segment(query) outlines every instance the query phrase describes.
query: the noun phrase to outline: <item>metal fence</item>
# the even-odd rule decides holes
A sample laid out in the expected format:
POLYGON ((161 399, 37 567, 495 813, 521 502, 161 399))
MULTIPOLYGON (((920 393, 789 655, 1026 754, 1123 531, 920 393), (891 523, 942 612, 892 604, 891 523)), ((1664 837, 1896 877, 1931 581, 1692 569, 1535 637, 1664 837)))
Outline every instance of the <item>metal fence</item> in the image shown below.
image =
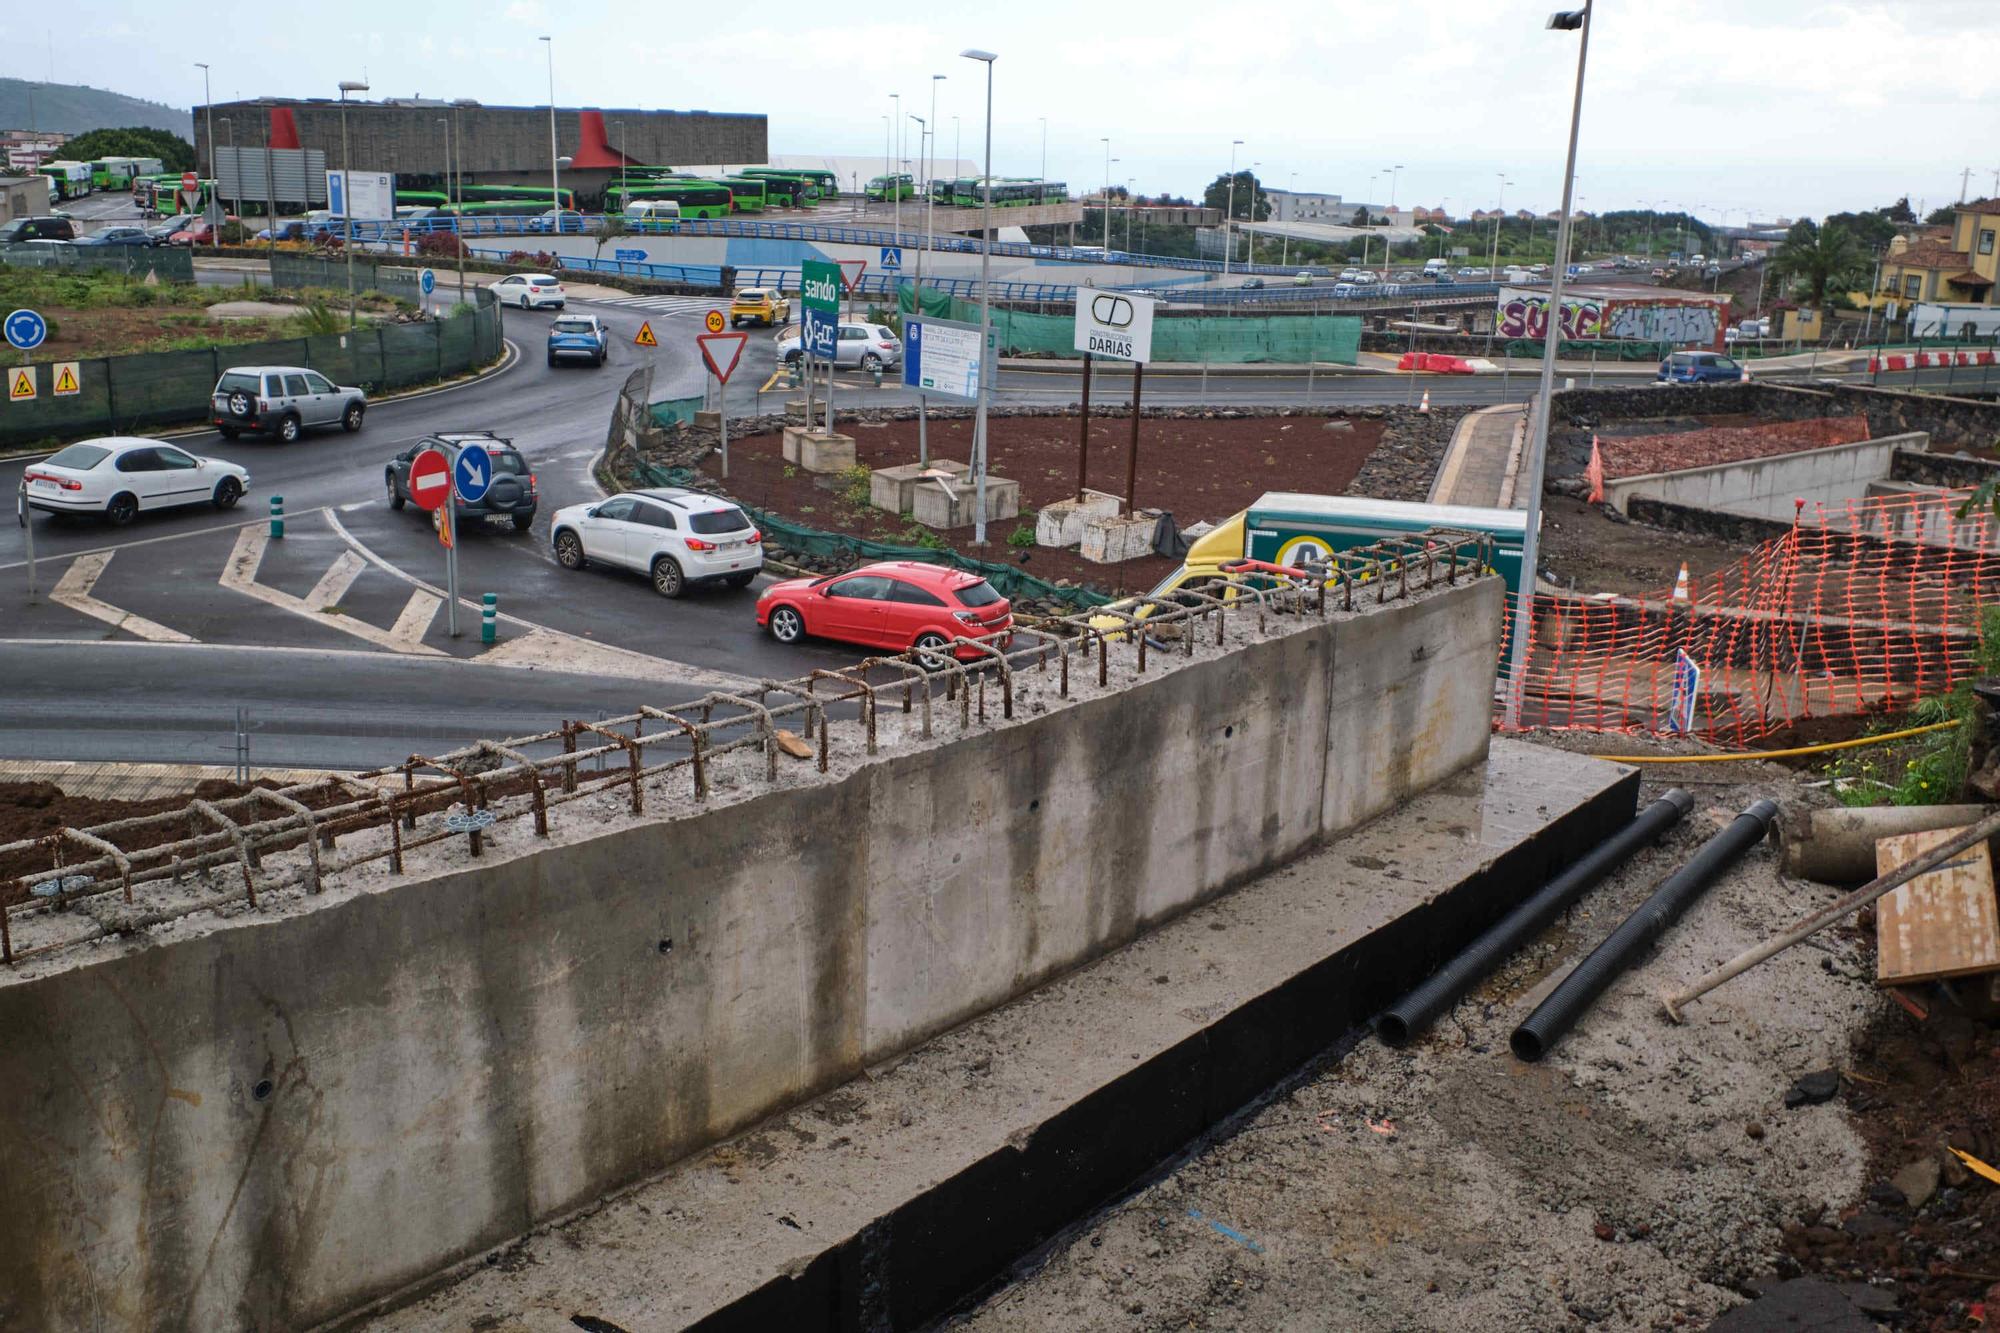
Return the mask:
MULTIPOLYGON (((86 436, 131 433, 207 420, 213 388, 224 370, 235 365, 300 365, 318 370, 338 384, 356 385, 374 393, 434 382, 490 363, 501 354, 500 311, 491 293, 479 288, 473 304, 424 321, 364 324, 352 332, 251 342, 189 350, 82 359, 74 363, 74 391, 57 396, 56 368, 48 362, 36 366, 37 397, 0 407, 0 446, 86 436)), ((344 266, 301 256, 282 256, 273 264, 274 285, 282 287, 331 287, 344 284, 344 266)), ((388 267, 357 263, 357 283, 397 295, 416 300, 415 269, 406 282, 388 267)))
POLYGON ((391 767, 216 800, 191 800, 182 808, 0 845, 0 864, 16 867, 0 889, 0 961, 9 964, 53 949, 239 903, 255 912, 272 893, 319 894, 341 870, 380 862, 399 875, 411 850, 455 843, 471 858, 483 855, 483 832, 503 820, 527 820, 537 841, 549 839, 552 810, 602 794, 621 798, 635 816, 664 799, 682 810, 703 808, 713 795, 718 763, 735 754, 748 758, 750 781, 777 784, 781 726, 799 729, 823 775, 836 745, 848 756, 877 754, 881 715, 899 711, 925 740, 944 724, 968 734, 994 710, 1013 719, 1017 685, 1031 670, 1067 699, 1079 677, 1134 682, 1162 657, 1225 654, 1261 637, 1274 617, 1313 618, 1368 608, 1481 576, 1492 563, 1492 541, 1486 534, 1443 529, 1336 553, 1329 564, 1290 570, 1277 579, 1247 571, 1159 601, 1145 597, 1041 623, 1037 630, 957 641, 968 660, 920 650, 865 659, 852 668, 712 693, 665 708, 641 705, 622 715, 408 759, 391 767))
POLYGON ((87 273, 108 272, 123 273, 143 278, 152 275, 162 281, 192 282, 194 278, 192 250, 185 247, 41 245, 30 244, 0 245, 0 264, 12 267, 87 273))

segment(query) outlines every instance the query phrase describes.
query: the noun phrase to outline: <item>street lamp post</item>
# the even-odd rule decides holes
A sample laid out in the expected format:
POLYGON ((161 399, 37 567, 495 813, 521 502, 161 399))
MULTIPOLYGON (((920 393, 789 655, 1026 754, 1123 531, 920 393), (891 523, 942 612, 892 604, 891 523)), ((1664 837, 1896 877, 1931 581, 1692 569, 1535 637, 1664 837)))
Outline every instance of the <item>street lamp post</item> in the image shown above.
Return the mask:
POLYGON ((892 202, 892 229, 896 237, 895 243, 900 244, 900 207, 901 195, 899 173, 902 156, 901 148, 902 116, 900 109, 900 94, 892 94, 893 109, 892 116, 893 131, 891 137, 896 149, 889 170, 889 186, 892 202))
POLYGON ((1046 164, 1047 160, 1047 134, 1048 122, 1046 117, 1041 117, 1042 137, 1041 163, 1039 180, 1045 185, 1047 170, 1046 164))
POLYGON ((986 484, 988 449, 988 407, 991 391, 991 376, 995 363, 990 344, 991 317, 990 306, 990 261, 992 237, 992 183, 991 166, 993 71, 998 55, 972 47, 962 52, 961 56, 986 64, 987 81, 981 246, 980 302, 981 308, 980 356, 981 362, 975 423, 974 458, 975 486, 975 545, 983 547, 986 541, 986 484))
POLYGON ((1492 245, 1490 252, 1488 278, 1492 278, 1497 272, 1497 245, 1501 226, 1504 219, 1504 188, 1513 182, 1506 181, 1504 173, 1496 173, 1499 184, 1496 202, 1496 213, 1494 221, 1492 245))
POLYGON ((342 197, 343 247, 349 303, 349 329, 356 327, 357 319, 354 273, 352 215, 353 209, 351 163, 345 108, 348 92, 367 92, 370 86, 364 81, 344 80, 339 82, 342 153, 342 197))
MULTIPOLYGON (((238 189, 236 199, 236 212, 240 218, 243 204, 241 189, 241 180, 240 165, 235 161, 232 117, 223 117, 222 122, 228 134, 228 145, 232 151, 232 166, 237 172, 238 189)), ((218 169, 215 174, 217 183, 216 188, 219 196, 221 189, 221 183, 218 169)), ((213 147, 211 147, 211 157, 213 161, 213 147)))
MULTIPOLYGON (((450 117, 437 117, 437 122, 443 127, 445 150, 445 179, 448 203, 455 201, 457 191, 452 188, 455 177, 454 170, 452 126, 450 117)), ((457 232, 457 216, 454 208, 453 217, 453 236, 459 280, 459 289, 455 304, 464 302, 464 245, 457 232)))
POLYGON ((1583 9, 1551 14, 1547 25, 1550 29, 1579 32, 1579 50, 1561 205, 1550 284, 1538 397, 1532 408, 1535 420, 1526 478, 1527 506, 1519 590, 1511 632, 1505 716, 1508 726, 1518 728, 1525 689, 1528 646, 1537 577, 1542 496, 1554 375, 1560 344, 1560 313, 1567 266, 1576 157, 1593 0, 1584 0, 1583 9))
POLYGON ((560 196, 555 93, 553 79, 553 46, 551 36, 543 36, 539 39, 544 43, 547 57, 549 100, 549 125, 550 131, 552 210, 555 210, 555 224, 552 230, 560 234, 562 221, 562 208, 560 196))
POLYGON ((210 170, 209 175, 215 175, 215 150, 212 101, 210 94, 210 65, 204 62, 194 62, 196 67, 202 69, 204 78, 204 107, 207 124, 207 132, 206 136, 210 170))
POLYGON ((1104 213, 1104 248, 1108 252, 1110 248, 1110 230, 1109 226, 1110 210, 1109 181, 1112 158, 1110 152, 1110 139, 1104 136, 1101 140, 1105 146, 1105 184, 1101 200, 1104 213))
POLYGON ((619 135, 620 175, 620 199, 621 209, 629 199, 629 191, 627 167, 629 157, 626 151, 627 140, 625 130, 625 122, 621 120, 614 123, 619 135))
POLYGON ((1232 140, 1232 145, 1229 176, 1227 183, 1224 233, 1225 237, 1222 274, 1227 276, 1233 252, 1233 199, 1236 171, 1236 148, 1243 145, 1243 140, 1232 140))
MULTIPOLYGON (((913 313, 920 317, 924 314, 922 302, 922 287, 926 254, 932 243, 932 223, 934 216, 934 191, 928 181, 934 170, 934 166, 920 167, 926 179, 925 196, 925 222, 924 243, 917 256, 916 284, 913 302, 913 313)), ((927 417, 927 395, 919 392, 919 464, 928 464, 927 417)), ((927 160, 924 155, 926 135, 931 137, 930 150, 934 158, 935 148, 935 132, 931 121, 912 115, 920 127, 918 160, 921 165, 927 160)), ((945 76, 933 76, 932 91, 935 99, 935 81, 945 76)))

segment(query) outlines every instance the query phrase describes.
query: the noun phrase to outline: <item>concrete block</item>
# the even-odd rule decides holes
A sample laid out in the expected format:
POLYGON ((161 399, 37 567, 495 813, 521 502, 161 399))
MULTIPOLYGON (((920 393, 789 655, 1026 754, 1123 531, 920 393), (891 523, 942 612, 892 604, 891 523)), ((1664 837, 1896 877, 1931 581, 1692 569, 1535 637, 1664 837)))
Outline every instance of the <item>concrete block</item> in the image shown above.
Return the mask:
POLYGON ((910 464, 874 470, 870 480, 870 502, 872 506, 901 516, 911 512, 916 491, 927 485, 934 490, 939 489, 929 477, 942 472, 956 489, 969 472, 969 466, 956 460, 942 459, 926 464, 910 464))
POLYGON ((1079 552, 1084 559, 1097 563, 1115 563, 1152 554, 1152 542, 1158 518, 1142 514, 1131 517, 1120 517, 1116 515, 1092 517, 1086 522, 1079 552))
POLYGON ((803 419, 806 413, 808 404, 806 398, 793 398, 785 400, 784 409, 787 416, 803 419))
POLYGON ((720 431, 721 421, 721 415, 719 411, 697 410, 694 415, 693 423, 696 428, 716 431, 720 431))
POLYGON ((1121 506, 1120 497, 1093 490, 1086 489, 1080 498, 1058 501, 1045 506, 1038 514, 1036 524, 1036 542, 1039 546, 1060 548, 1078 545, 1082 541, 1086 524, 1091 518, 1116 516, 1121 506))
MULTIPOLYGON (((934 482, 928 482, 914 489, 911 515, 916 522, 935 529, 959 528, 974 524, 976 516, 974 482, 969 476, 950 482, 955 495, 947 495, 944 489, 934 482)), ((986 518, 989 523, 1016 517, 1019 512, 1019 482, 989 474, 986 480, 986 518)))
MULTIPOLYGON (((795 465, 799 463, 800 457, 799 438, 810 431, 810 426, 796 426, 788 425, 783 428, 781 435, 781 452, 784 461, 795 465)), ((804 409, 801 402, 801 415, 804 409)))
POLYGON ((856 466, 855 442, 852 437, 837 433, 801 431, 797 438, 798 464, 804 471, 821 474, 839 472, 856 466))

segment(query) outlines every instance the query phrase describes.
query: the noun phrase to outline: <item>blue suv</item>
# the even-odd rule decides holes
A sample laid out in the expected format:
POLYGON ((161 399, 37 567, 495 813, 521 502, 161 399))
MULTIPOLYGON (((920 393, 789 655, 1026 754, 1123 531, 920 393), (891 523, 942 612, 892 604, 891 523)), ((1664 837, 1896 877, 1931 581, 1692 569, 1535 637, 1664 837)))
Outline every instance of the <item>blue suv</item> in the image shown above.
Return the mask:
POLYGON ((581 358, 601 367, 605 362, 608 352, 608 330, 595 316, 559 315, 551 325, 547 343, 548 364, 552 367, 564 358, 581 358))
POLYGON ((1696 384, 1740 381, 1744 373, 1742 366, 1728 356, 1713 352, 1676 352, 1660 363, 1657 381, 1665 383, 1696 384))

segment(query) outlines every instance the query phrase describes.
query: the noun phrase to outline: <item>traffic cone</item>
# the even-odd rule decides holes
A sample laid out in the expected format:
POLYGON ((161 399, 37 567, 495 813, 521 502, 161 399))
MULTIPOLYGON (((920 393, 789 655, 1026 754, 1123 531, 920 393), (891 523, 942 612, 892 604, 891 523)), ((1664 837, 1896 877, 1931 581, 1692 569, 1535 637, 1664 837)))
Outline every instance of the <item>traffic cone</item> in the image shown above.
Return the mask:
POLYGON ((1589 503, 1602 504, 1605 499, 1603 462, 1598 437, 1593 433, 1591 453, 1586 471, 1586 477, 1589 484, 1589 503))
POLYGON ((1681 564, 1672 595, 1672 601, 1691 601, 1689 570, 1684 560, 1681 564))
POLYGON ((1430 410, 1430 395, 1427 389, 1423 391, 1420 404, 1418 409, 1420 413, 1428 413, 1430 410))

